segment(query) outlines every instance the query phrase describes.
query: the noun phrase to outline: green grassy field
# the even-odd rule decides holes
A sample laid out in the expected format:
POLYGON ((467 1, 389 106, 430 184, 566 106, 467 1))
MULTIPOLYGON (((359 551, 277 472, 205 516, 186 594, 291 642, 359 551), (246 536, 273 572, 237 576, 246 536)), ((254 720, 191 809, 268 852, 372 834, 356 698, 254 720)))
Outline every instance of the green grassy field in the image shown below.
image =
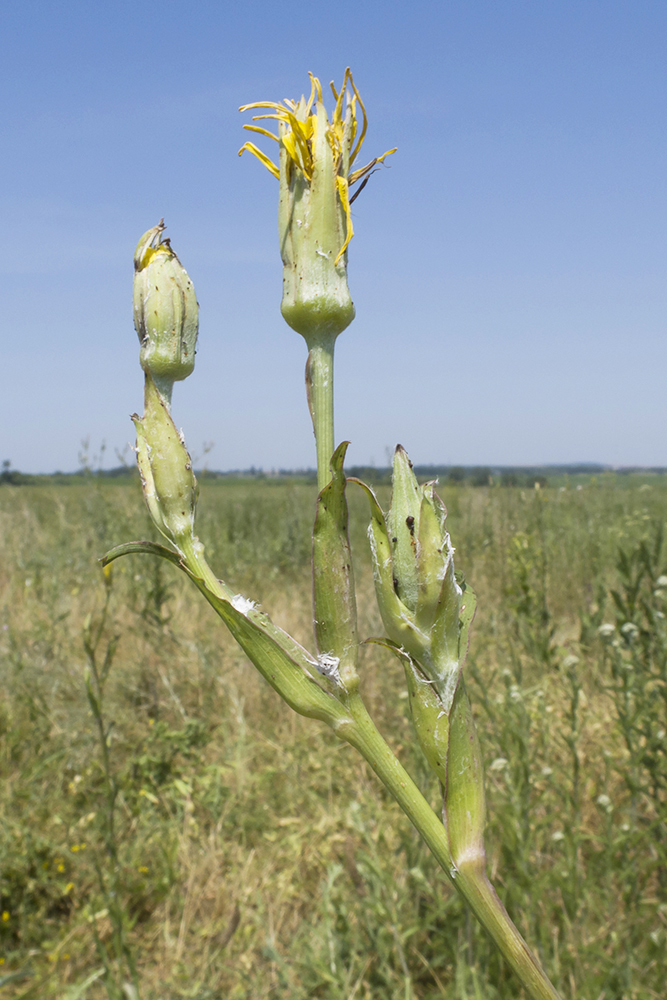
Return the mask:
MULTIPOLYGON (((318 725, 293 714, 257 675, 196 591, 175 569, 148 557, 132 556, 115 564, 109 606, 95 654, 98 667, 110 666, 101 713, 111 728, 109 767, 115 790, 113 834, 100 740, 86 692, 84 634, 94 637, 107 592, 96 558, 119 541, 153 537, 137 483, 91 477, 73 485, 0 486, 0 816, 0 978, 2 998, 100 998, 110 996, 104 963, 135 962, 142 1000, 271 998, 344 1000, 511 999, 523 995, 405 819, 352 749, 318 725)), ((666 477, 606 476, 536 489, 442 485, 458 567, 477 591, 479 602, 467 671, 487 767, 489 869, 500 896, 564 997, 591 1000, 663 997, 667 971, 667 682, 667 552, 658 535, 667 517, 666 477)), ((238 591, 262 603, 278 623, 312 648, 309 566, 314 487, 287 481, 203 481, 198 526, 212 564, 238 591)), ((362 652, 362 688, 373 717, 435 807, 439 790, 412 738, 401 667, 386 651, 370 646, 362 652)), ((381 635, 365 538, 367 511, 362 496, 349 490, 361 635, 381 635)))

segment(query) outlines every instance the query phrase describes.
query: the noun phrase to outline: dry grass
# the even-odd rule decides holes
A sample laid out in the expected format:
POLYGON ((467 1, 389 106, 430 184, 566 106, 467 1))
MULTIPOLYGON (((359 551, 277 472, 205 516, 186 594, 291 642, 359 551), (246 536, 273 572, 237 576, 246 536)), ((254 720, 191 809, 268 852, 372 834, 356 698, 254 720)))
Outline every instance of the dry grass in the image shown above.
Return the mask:
MULTIPOLYGON (((121 900, 144 1000, 282 997, 373 1000, 517 996, 515 984, 396 807, 353 751, 317 725, 294 715, 257 676, 196 592, 170 567, 134 556, 118 563, 103 643, 120 636, 105 698, 105 717, 115 722, 110 752, 116 781, 121 900)), ((489 867, 504 899, 566 998, 658 998, 667 972, 667 898, 660 873, 665 801, 632 791, 633 764, 618 723, 598 623, 614 619, 606 594, 616 578, 618 546, 631 547, 665 516, 667 494, 657 478, 648 490, 613 480, 581 490, 444 489, 459 566, 478 592, 480 609, 468 668, 489 771, 489 867)), ((3 987, 6 997, 107 997, 103 977, 77 992, 100 965, 92 929, 109 942, 112 929, 101 884, 109 865, 102 841, 103 787, 99 750, 83 683, 82 627, 86 614, 99 615, 104 593, 95 558, 115 542, 150 535, 136 487, 93 480, 74 487, 3 487, 0 491, 0 667, 5 698, 0 712, 2 909, 8 916, 0 926, 0 979, 11 971, 30 974, 3 987)), ((308 563, 312 489, 302 485, 204 483, 200 529, 213 565, 303 642, 312 645, 308 563)), ((412 740, 399 668, 383 651, 368 646, 363 653, 363 690, 373 716, 435 806, 439 792, 412 740)), ((352 496, 352 523, 362 635, 380 634, 364 540, 365 510, 361 496, 352 496)))

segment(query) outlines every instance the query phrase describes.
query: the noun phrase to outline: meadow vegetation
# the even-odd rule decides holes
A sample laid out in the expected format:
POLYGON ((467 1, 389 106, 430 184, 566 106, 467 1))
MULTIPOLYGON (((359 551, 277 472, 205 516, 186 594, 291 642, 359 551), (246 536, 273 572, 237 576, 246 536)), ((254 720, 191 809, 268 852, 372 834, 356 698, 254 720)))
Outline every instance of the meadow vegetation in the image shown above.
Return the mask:
MULTIPOLYGON (((118 561, 106 583, 96 559, 120 540, 155 537, 136 482, 90 476, 70 486, 2 484, 0 494, 0 976, 3 998, 95 998, 137 995, 143 1000, 251 1000, 274 997, 332 1000, 515 999, 517 984, 403 815, 360 758, 323 726, 295 715, 263 681, 189 582, 175 568, 144 555, 118 561)), ((466 671, 485 757, 489 814, 486 839, 492 878, 511 915, 564 997, 582 1000, 647 1000, 664 996, 667 967, 667 546, 661 539, 667 508, 666 478, 609 474, 534 488, 449 481, 442 488, 459 569, 474 586, 479 602, 466 671)), ((281 626, 312 648, 310 557, 315 488, 297 481, 203 480, 197 528, 211 562, 237 591, 261 603, 281 626)), ((435 808, 441 808, 438 786, 410 731, 403 671, 388 651, 368 645, 362 653, 362 686, 371 714, 435 808)), ((350 488, 351 528, 362 636, 382 635, 366 543, 367 503, 350 488)))

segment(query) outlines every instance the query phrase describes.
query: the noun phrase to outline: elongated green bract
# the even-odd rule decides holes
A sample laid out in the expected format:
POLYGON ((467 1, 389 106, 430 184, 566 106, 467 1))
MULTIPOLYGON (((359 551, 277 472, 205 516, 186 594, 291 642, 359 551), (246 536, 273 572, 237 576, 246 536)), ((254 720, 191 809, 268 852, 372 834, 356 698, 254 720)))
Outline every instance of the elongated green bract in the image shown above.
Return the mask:
POLYGON ((183 541, 193 536, 197 493, 197 483, 193 472, 191 459, 171 416, 167 403, 159 391, 151 375, 145 374, 145 410, 143 418, 133 417, 137 433, 137 453, 145 499, 151 516, 160 532, 182 550, 183 541))
POLYGON ((458 683, 449 717, 449 739, 444 804, 445 819, 453 861, 459 869, 466 867, 483 872, 485 865, 484 830, 486 814, 483 765, 479 741, 465 684, 461 678, 458 683))
POLYGON ((401 600, 413 613, 416 609, 419 590, 417 563, 417 555, 422 497, 407 454, 400 444, 395 451, 392 483, 393 487, 391 507, 387 519, 387 528, 390 538, 396 592, 401 600))
POLYGON ((336 449, 331 461, 332 479, 318 496, 316 517, 313 532, 313 579, 315 632, 318 650, 318 664, 320 672, 349 692, 356 690, 358 679, 356 671, 358 646, 356 605, 351 554, 348 533, 348 511, 346 497, 346 481, 343 469, 343 464, 348 445, 346 441, 336 449))
MULTIPOLYGON (((163 546, 148 542, 135 542, 116 547, 104 556, 102 562, 107 565, 121 556, 137 553, 158 555, 179 566, 190 577, 225 623, 248 657, 268 682, 295 711, 302 715, 324 721, 335 729, 350 720, 343 706, 317 683, 309 671, 315 673, 316 664, 306 651, 290 636, 274 625, 267 615, 258 610, 252 602, 244 600, 237 595, 227 597, 215 592, 192 565, 192 556, 187 562, 163 546)), ((229 591, 224 584, 215 589, 229 591)))

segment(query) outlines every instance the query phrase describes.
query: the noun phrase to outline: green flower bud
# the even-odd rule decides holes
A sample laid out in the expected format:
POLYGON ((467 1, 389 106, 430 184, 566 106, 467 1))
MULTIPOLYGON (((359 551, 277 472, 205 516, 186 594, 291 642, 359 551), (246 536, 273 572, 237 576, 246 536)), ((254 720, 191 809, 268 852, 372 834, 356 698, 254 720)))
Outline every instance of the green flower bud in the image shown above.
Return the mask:
POLYGON ((195 349, 198 332, 198 305, 192 282, 167 240, 160 239, 165 227, 162 221, 144 234, 137 245, 134 258, 134 324, 141 343, 140 359, 143 370, 151 376, 164 397, 170 401, 173 382, 184 379, 193 372, 195 361, 195 349))
POLYGON ((475 607, 474 595, 469 588, 463 589, 456 580, 454 571, 453 548, 445 526, 446 510, 431 482, 419 487, 407 455, 402 447, 397 446, 394 463, 392 504, 386 520, 370 488, 365 487, 371 506, 371 524, 369 530, 377 600, 388 637, 417 661, 426 676, 434 685, 445 712, 449 714, 467 649, 468 631, 475 607))
POLYGON ((259 159, 280 182, 279 220, 280 249, 284 267, 282 313, 289 325, 304 336, 309 346, 333 339, 354 319, 354 310, 347 283, 347 248, 353 235, 351 212, 350 186, 361 181, 360 191, 374 166, 384 160, 391 150, 359 169, 351 169, 364 141, 367 124, 365 109, 348 68, 340 92, 331 84, 336 105, 330 120, 324 107, 320 81, 311 74, 311 93, 308 101, 262 102, 243 106, 240 110, 265 109, 267 113, 256 116, 254 121, 270 118, 278 120, 278 135, 256 125, 244 125, 246 129, 269 137, 278 142, 280 149, 278 166, 252 143, 245 143, 240 152, 248 150, 259 159), (348 82, 354 95, 345 94, 348 82))
POLYGON ((145 410, 143 419, 134 414, 133 419, 137 432, 137 457, 145 500, 151 517, 159 531, 182 552, 183 543, 194 540, 194 523, 197 493, 197 485, 188 452, 169 412, 167 404, 151 375, 147 373, 145 383, 145 410))
MULTIPOLYGON (((347 261, 345 211, 335 179, 335 166, 330 143, 331 130, 323 103, 318 103, 316 113, 311 118, 312 173, 310 178, 295 165, 284 143, 280 154, 279 234, 283 271, 283 293, 281 312, 287 323, 309 341, 312 336, 336 336, 350 324, 355 313, 347 282, 347 261)), ((297 107, 296 119, 308 118, 304 100, 297 107)), ((346 128, 343 133, 343 142, 349 157, 349 115, 346 128)), ((280 131, 284 141, 288 138, 288 126, 282 123, 280 131)))

